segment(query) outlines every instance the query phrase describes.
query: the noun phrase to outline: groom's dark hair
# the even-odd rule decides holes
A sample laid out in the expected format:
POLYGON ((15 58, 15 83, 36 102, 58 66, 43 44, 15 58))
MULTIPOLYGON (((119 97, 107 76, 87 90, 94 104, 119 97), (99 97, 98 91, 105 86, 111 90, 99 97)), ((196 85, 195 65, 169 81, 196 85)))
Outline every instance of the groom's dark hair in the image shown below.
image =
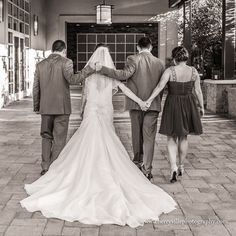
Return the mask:
POLYGON ((148 37, 144 37, 140 38, 140 40, 138 42, 138 46, 141 48, 147 48, 152 45, 152 42, 150 38, 148 37))
POLYGON ((66 50, 66 43, 64 41, 60 40, 56 40, 56 42, 55 40, 52 46, 52 52, 58 51, 56 52, 62 52, 65 48, 66 50))

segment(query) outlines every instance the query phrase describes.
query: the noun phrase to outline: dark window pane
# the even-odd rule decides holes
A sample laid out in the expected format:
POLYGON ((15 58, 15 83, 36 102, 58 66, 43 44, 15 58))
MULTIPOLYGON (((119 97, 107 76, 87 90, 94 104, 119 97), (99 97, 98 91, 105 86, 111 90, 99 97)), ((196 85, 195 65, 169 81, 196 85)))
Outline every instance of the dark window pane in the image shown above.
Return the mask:
POLYGON ((12 15, 12 4, 10 3, 8 3, 8 14, 11 15, 12 15))
POLYGON ((29 11, 29 3, 25 1, 25 9, 28 13, 29 11))
POLYGON ((25 34, 29 35, 29 26, 27 25, 25 25, 25 34))
POLYGON ((122 62, 126 60, 125 56, 126 55, 122 53, 118 53, 117 55, 116 53, 116 61, 118 61, 122 62))
POLYGON ((79 52, 86 52, 86 44, 79 44, 77 45, 78 51, 79 52))
POLYGON ((107 44, 109 48, 110 52, 115 52, 115 44, 107 44))
POLYGON ((117 43, 124 43, 125 41, 125 35, 117 35, 117 43))
POLYGON ((20 32, 23 33, 24 33, 24 23, 20 23, 20 32))
POLYGON ((123 69, 124 67, 124 63, 116 63, 116 69, 123 69))
POLYGON ((9 32, 8 33, 8 43, 11 43, 12 45, 13 41, 13 33, 9 32))
POLYGON ((77 36, 78 38, 77 37, 78 43, 86 43, 86 35, 79 35, 77 36))
POLYGON ((126 44, 126 52, 134 52, 135 50, 136 45, 134 44, 126 44))
POLYGON ((108 34, 107 37, 107 43, 115 43, 115 35, 111 34, 108 34))
POLYGON ((126 42, 129 43, 134 43, 134 35, 128 35, 130 34, 126 35, 126 42))
POLYGON ((124 52, 125 50, 125 45, 123 44, 117 44, 116 47, 116 51, 119 52, 124 52))
POLYGON ((90 57, 91 57, 93 53, 88 53, 88 59, 90 59, 90 57))
POLYGON ((13 29, 12 20, 12 18, 10 17, 8 17, 8 27, 9 29, 13 29))
POLYGON ((113 53, 111 53, 111 58, 112 56, 113 61, 115 61, 115 54, 113 53))
POLYGON ((100 43, 105 43, 105 35, 99 34, 97 36, 97 42, 100 43))
POLYGON ((83 69, 86 64, 87 63, 78 63, 78 71, 83 69))
POLYGON ((25 46, 28 47, 29 47, 29 38, 25 38, 25 46))
POLYGON ((87 61, 86 57, 86 53, 78 53, 78 61, 87 61))
POLYGON ((96 35, 88 35, 88 43, 96 43, 96 35))
POLYGON ((88 52, 94 52, 96 45, 97 44, 88 44, 88 52))
POLYGON ((13 29, 16 31, 18 31, 18 27, 19 29, 18 25, 18 21, 16 20, 14 20, 13 29))

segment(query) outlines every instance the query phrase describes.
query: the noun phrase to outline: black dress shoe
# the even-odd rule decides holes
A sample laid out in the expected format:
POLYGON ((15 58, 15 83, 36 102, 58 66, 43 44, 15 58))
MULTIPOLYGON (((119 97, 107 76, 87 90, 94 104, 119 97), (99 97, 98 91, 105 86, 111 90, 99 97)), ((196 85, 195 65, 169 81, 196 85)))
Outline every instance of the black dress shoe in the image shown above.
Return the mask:
POLYGON ((152 178, 153 180, 153 175, 150 173, 149 173, 145 175, 150 182, 152 178))
POLYGON ((41 175, 43 175, 48 171, 46 170, 42 170, 41 173, 41 175))

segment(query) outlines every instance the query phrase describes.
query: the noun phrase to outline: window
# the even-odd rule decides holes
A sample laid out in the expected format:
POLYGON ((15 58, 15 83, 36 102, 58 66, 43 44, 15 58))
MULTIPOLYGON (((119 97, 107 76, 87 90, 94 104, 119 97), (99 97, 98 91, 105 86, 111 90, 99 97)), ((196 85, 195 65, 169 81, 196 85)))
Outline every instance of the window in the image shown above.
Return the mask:
POLYGON ((123 68, 126 61, 127 56, 131 55, 136 53, 136 45, 138 40, 142 37, 146 35, 142 33, 124 33, 126 34, 118 33, 77 33, 77 70, 80 70, 84 67, 94 51, 95 48, 98 43, 102 43, 107 44, 110 50, 111 56, 114 61, 116 68, 119 69, 123 68))

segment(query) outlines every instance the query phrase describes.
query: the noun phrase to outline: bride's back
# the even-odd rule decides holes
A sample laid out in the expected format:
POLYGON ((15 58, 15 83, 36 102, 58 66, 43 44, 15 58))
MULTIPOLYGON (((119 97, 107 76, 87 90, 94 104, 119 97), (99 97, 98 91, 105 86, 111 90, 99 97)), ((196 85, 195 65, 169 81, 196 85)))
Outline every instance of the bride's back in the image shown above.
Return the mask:
MULTIPOLYGON (((113 112, 112 101, 112 97, 114 84, 113 79, 107 77, 98 73, 94 73, 86 79, 85 84, 86 104, 85 112, 88 114, 92 111, 96 111, 100 114, 105 114, 111 116, 112 116, 113 112)), ((115 68, 114 64, 110 55, 108 48, 103 46, 96 49, 96 50, 89 60, 87 64, 94 64, 98 62, 105 66, 109 67, 110 68, 115 68)))

